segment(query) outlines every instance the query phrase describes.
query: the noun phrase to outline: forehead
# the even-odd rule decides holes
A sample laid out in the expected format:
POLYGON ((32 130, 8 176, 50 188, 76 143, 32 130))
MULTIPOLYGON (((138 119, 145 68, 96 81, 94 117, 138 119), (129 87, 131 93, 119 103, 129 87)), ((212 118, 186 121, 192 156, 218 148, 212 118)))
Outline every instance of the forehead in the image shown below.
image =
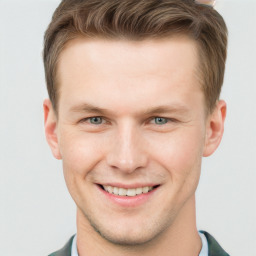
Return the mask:
POLYGON ((120 69, 125 65, 127 73, 131 71, 133 72, 137 69, 138 73, 146 72, 154 72, 156 68, 161 68, 161 70, 170 72, 172 68, 179 66, 197 68, 198 55, 196 42, 186 36, 179 35, 168 38, 136 41, 125 39, 104 39, 98 38, 92 39, 80 37, 70 41, 66 44, 60 55, 57 69, 60 70, 71 64, 81 65, 86 63, 87 69, 95 67, 101 72, 105 71, 107 73, 111 68, 120 69), (131 63, 138 64, 137 66, 131 65, 131 63), (137 68, 140 63, 140 69, 137 68))
POLYGON ((59 100, 64 99, 68 101, 74 100, 73 95, 77 101, 81 101, 90 95, 90 97, 103 97, 108 98, 111 103, 115 101, 124 103, 127 98, 131 100, 126 104, 132 104, 134 100, 142 102, 146 100, 151 101, 160 94, 166 95, 171 93, 174 98, 177 93, 188 94, 199 89, 199 85, 197 77, 198 58, 196 42, 184 36, 163 39, 138 41, 122 40, 91 39, 78 38, 69 42, 61 53, 58 64, 57 77, 59 89, 59 100))

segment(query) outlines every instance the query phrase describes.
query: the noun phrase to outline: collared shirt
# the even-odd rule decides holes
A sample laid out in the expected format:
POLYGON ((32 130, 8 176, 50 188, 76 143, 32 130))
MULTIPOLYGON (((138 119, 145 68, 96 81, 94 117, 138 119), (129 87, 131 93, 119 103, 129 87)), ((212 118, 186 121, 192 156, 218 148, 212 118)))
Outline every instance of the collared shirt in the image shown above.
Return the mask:
MULTIPOLYGON (((201 236, 202 244, 202 248, 200 252, 199 256, 208 256, 208 245, 207 240, 204 234, 199 232, 200 238, 201 236)), ((77 246, 77 238, 75 234, 72 244, 71 255, 72 256, 80 256, 78 255, 77 246)))
POLYGON ((208 256, 208 243, 206 238, 204 234, 200 232, 198 232, 201 238, 202 244, 202 248, 200 252, 199 256, 208 256))
POLYGON ((75 235, 73 239, 71 251, 71 256, 80 256, 78 255, 77 246, 77 235, 75 235))

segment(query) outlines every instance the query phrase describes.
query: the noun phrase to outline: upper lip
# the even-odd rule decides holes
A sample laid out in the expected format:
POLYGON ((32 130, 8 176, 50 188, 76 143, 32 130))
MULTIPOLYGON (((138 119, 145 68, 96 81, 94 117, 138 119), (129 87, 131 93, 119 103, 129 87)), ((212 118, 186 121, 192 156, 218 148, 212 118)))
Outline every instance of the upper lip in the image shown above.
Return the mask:
POLYGON ((138 188, 149 187, 154 187, 159 185, 161 184, 151 183, 135 183, 131 184, 115 183, 101 183, 103 184, 99 184, 97 185, 105 186, 109 186, 121 188, 130 189, 138 188))

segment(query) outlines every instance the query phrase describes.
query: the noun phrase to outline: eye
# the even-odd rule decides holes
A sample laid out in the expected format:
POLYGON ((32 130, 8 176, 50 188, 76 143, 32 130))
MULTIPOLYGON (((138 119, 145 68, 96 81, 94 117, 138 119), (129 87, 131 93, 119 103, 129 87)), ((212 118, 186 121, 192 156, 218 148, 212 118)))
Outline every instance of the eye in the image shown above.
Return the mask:
POLYGON ((166 118, 160 117, 156 117, 154 118, 155 124, 159 125, 163 125, 167 123, 168 121, 168 119, 166 118))
POLYGON ((90 117, 92 118, 88 118, 88 121, 92 124, 97 125, 102 124, 103 120, 102 117, 90 117))

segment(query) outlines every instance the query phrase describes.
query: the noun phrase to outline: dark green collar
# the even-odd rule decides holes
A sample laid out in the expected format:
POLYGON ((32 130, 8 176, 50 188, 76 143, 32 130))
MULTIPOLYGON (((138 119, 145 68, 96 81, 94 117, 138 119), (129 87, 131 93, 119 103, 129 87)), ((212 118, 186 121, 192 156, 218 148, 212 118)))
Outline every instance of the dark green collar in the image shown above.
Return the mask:
POLYGON ((65 245, 63 248, 58 251, 55 252, 49 255, 50 256, 71 256, 71 251, 73 239, 75 235, 73 235, 65 245))
POLYGON ((205 231, 201 231, 200 229, 200 232, 204 234, 206 237, 208 244, 208 256, 228 256, 230 255, 226 253, 219 244, 214 238, 213 236, 212 236, 208 233, 205 231))

